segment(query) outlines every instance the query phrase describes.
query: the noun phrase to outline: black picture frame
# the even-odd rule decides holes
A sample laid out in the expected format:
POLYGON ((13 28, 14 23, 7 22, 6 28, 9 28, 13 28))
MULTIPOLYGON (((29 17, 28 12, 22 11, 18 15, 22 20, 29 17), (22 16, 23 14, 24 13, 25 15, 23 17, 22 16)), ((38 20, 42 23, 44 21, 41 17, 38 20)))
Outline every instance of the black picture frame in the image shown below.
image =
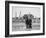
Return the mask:
POLYGON ((25 2, 13 1, 5 1, 5 37, 13 37, 24 36, 32 36, 43 35, 45 34, 45 3, 41 3, 35 2, 25 2), (16 4, 14 3, 19 4, 26 4, 37 5, 43 5, 43 33, 39 33, 35 34, 37 33, 31 34, 24 34, 12 35, 9 34, 9 4, 12 3, 16 4))

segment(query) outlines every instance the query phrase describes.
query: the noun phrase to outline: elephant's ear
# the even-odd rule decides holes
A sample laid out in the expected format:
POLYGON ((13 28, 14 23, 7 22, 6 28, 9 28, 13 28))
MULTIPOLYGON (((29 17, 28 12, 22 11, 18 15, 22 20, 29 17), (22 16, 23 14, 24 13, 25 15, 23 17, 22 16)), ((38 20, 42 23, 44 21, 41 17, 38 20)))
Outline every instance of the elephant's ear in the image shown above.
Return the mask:
POLYGON ((35 17, 31 14, 30 17, 33 18, 35 17))
POLYGON ((25 19, 29 17, 26 15, 23 16, 24 20, 25 19))

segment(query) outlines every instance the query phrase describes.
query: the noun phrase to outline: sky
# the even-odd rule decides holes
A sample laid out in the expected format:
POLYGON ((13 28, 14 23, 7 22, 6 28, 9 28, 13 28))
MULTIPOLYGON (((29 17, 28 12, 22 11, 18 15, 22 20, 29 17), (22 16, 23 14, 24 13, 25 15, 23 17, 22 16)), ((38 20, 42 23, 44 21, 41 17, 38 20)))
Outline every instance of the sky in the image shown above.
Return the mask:
POLYGON ((38 7, 24 7, 16 6, 12 6, 12 17, 17 17, 15 16, 19 17, 20 14, 21 17, 25 14, 31 14, 35 17, 40 17, 40 8, 38 7), (21 16, 20 13, 20 11, 21 12, 21 16))

